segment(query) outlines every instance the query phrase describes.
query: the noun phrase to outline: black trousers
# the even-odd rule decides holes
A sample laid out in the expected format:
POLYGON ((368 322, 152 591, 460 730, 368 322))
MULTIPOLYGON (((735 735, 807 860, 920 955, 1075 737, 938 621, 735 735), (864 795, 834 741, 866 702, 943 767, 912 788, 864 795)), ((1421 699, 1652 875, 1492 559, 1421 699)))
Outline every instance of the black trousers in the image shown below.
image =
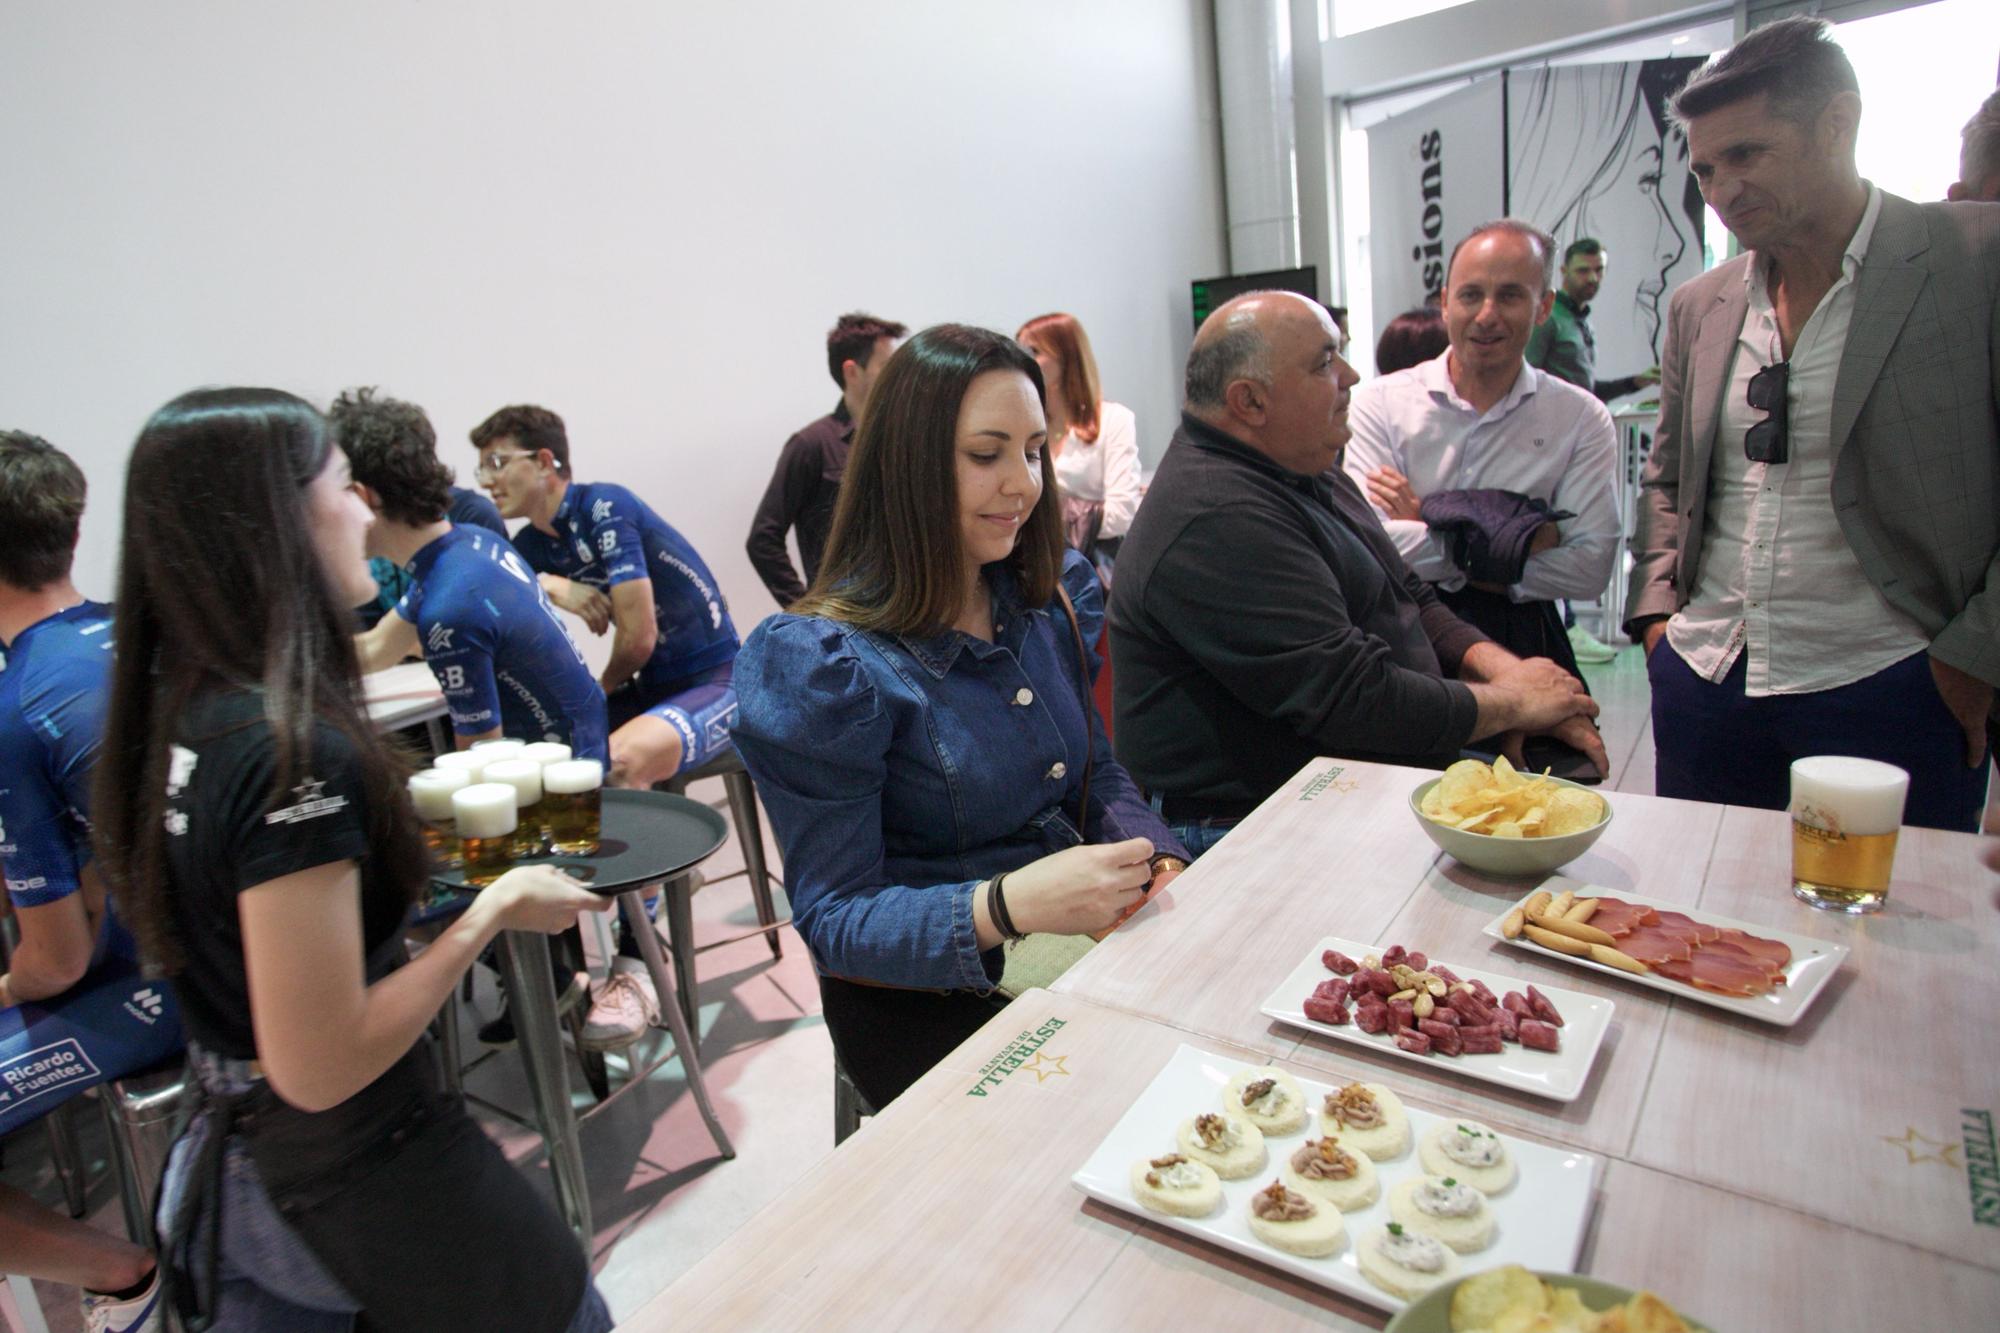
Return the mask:
MULTIPOLYGON (((1562 613, 1554 601, 1516 603, 1505 595, 1467 586, 1456 591, 1436 590, 1439 598, 1459 616, 1520 658, 1547 657, 1582 682, 1583 677, 1567 635, 1562 613)), ((1528 737, 1523 746, 1524 763, 1533 772, 1549 768, 1559 777, 1591 784, 1602 780, 1581 751, 1563 742, 1544 736, 1528 737)))
POLYGON ((819 979, 825 1020, 840 1064, 870 1106, 879 1111, 1004 1008, 1009 1000, 996 992, 985 997, 970 991, 937 992, 880 988, 822 975, 819 979))

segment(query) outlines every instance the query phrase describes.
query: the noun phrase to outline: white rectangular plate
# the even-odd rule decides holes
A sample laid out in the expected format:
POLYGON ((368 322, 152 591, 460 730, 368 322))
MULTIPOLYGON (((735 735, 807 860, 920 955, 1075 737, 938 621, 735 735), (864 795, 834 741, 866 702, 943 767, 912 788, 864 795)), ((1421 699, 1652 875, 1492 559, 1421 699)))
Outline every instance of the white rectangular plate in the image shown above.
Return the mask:
MULTIPOLYGON (((1395 1310, 1406 1304, 1363 1277, 1354 1254, 1355 1243, 1390 1220, 1387 1199, 1396 1183, 1423 1174, 1415 1145, 1431 1127, 1452 1120, 1403 1101, 1411 1124, 1412 1144, 1399 1159, 1377 1163, 1383 1197, 1369 1208, 1343 1214, 1349 1239, 1337 1255, 1304 1259, 1267 1245, 1251 1234, 1247 1222, 1250 1198, 1278 1176, 1281 1158, 1318 1134, 1318 1109, 1332 1085, 1299 1077, 1313 1111, 1302 1131, 1267 1139, 1271 1156, 1262 1172, 1240 1180, 1222 1182, 1224 1204, 1204 1219, 1171 1217, 1145 1209, 1130 1192, 1130 1170, 1135 1163, 1173 1151, 1178 1124, 1195 1114, 1222 1108, 1221 1091, 1231 1077, 1252 1066, 1182 1044, 1072 1178, 1074 1187, 1103 1203, 1342 1292, 1378 1309, 1395 1310)), ((1542 1271, 1573 1271, 1582 1245, 1600 1163, 1597 1157, 1505 1134, 1504 1139, 1520 1171, 1514 1186, 1490 1200, 1497 1222, 1496 1238, 1487 1249, 1460 1257, 1465 1272, 1511 1263, 1542 1271)))
MULTIPOLYGON (((1483 934, 1549 961, 1587 969, 1615 979, 1787 1028, 1799 1021, 1850 952, 1848 947, 1690 908, 1683 905, 1593 886, 1564 876, 1552 876, 1538 887, 1557 894, 1569 888, 1580 897, 1607 896, 1658 910, 1675 911, 1712 926, 1741 929, 1747 933, 1783 943, 1793 952, 1785 983, 1760 996, 1736 997, 1718 994, 1649 973, 1635 974, 1581 957, 1546 949, 1525 938, 1507 939, 1500 930, 1506 911, 1484 926, 1483 934)), ((1524 904, 1531 894, 1524 894, 1518 905, 1524 904)))
MULTIPOLYGON (((1615 1008, 1610 1000, 1550 987, 1538 987, 1564 1017, 1558 1052, 1543 1052, 1507 1042, 1500 1053, 1456 1056, 1422 1055, 1401 1050, 1389 1034, 1367 1034, 1352 1024, 1335 1026, 1308 1019, 1302 1005, 1319 983, 1333 977, 1320 960, 1326 949, 1338 950, 1358 962, 1368 955, 1379 955, 1384 947, 1328 937, 1321 939, 1260 1007, 1260 1012, 1279 1021, 1436 1071, 1457 1074, 1562 1102, 1574 1101, 1582 1092, 1615 1008)), ((1511 990, 1526 993, 1527 981, 1437 958, 1463 980, 1479 979, 1499 997, 1511 990)))

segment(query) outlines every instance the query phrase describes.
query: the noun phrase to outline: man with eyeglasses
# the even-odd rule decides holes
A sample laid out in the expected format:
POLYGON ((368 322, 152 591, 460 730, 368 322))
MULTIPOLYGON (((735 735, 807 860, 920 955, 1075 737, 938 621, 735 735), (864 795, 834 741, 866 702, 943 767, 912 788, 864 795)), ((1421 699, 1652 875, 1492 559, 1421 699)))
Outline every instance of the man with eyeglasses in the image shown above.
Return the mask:
POLYGON ((1905 823, 1977 831, 1984 799, 1986 724, 2000 677, 2000 437, 1995 388, 2000 358, 2000 209, 1964 204, 1911 204, 1861 179, 1854 158, 1861 103, 1852 67, 1821 21, 1796 17, 1759 28, 1689 82, 1672 105, 1688 132, 1691 168, 1706 200, 1749 252, 1678 289, 1672 300, 1663 369, 1661 423, 1642 485, 1626 631, 1647 648, 1660 795, 1784 808, 1791 759, 1830 752, 1880 759, 1911 773, 1905 823))

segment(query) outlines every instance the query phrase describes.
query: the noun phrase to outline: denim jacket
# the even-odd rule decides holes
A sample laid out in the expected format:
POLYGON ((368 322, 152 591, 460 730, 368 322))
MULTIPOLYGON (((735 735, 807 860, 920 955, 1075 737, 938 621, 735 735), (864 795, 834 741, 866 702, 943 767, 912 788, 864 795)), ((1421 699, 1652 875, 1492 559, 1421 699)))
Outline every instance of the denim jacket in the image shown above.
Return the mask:
MULTIPOLYGON (((923 639, 870 633, 824 617, 777 614, 754 629, 736 660, 734 682, 740 704, 734 739, 763 799, 783 854, 794 920, 823 972, 913 987, 991 991, 1001 974, 1001 950, 979 951, 971 898, 981 881, 1070 846, 1146 836, 1159 851, 1185 854, 1115 759, 1094 707, 1078 697, 1080 670, 1072 633, 1059 603, 1024 611, 1011 573, 989 565, 995 624, 991 645, 956 630, 923 639), (1080 831, 1074 822, 1086 744, 1094 757, 1090 806, 1080 831)), ((1089 564, 1073 552, 1067 555, 1062 581, 1076 607, 1092 676, 1100 663, 1091 649, 1103 620, 1102 591, 1089 564)))

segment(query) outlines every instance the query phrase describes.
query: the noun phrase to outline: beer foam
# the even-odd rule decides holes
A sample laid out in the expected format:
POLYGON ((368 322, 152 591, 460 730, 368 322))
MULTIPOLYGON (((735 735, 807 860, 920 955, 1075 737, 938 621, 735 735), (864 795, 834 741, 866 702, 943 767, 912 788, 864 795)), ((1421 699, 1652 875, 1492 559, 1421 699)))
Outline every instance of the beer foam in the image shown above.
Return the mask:
POLYGON ((527 744, 518 757, 546 766, 572 759, 572 748, 565 744, 545 741, 527 744))
POLYGON ((600 761, 585 759, 550 764, 542 770, 543 789, 552 794, 572 794, 588 792, 602 787, 603 767, 600 761))
POLYGON ((517 793, 517 805, 521 807, 532 806, 542 798, 543 789, 541 765, 527 759, 508 759, 486 764, 485 781, 490 784, 505 784, 517 793))
POLYGON ((437 756, 432 762, 433 770, 453 770, 465 772, 469 783, 481 782, 485 764, 490 760, 483 752, 470 750, 449 752, 437 756))
POLYGON ((1828 755, 1800 758, 1791 764, 1791 799, 1788 810, 1801 823, 1855 836, 1877 835, 1900 829, 1909 780, 1906 770, 1883 762, 1850 756, 1828 755))
POLYGON ((419 816, 424 820, 434 822, 451 821, 454 817, 451 798, 453 792, 472 784, 471 774, 462 768, 434 769, 420 771, 409 778, 408 787, 419 816))
POLYGON ((481 783, 463 787, 451 794, 459 834, 466 838, 490 838, 503 837, 513 833, 517 825, 515 788, 499 783, 481 783))
POLYGON ((498 738, 475 742, 471 749, 479 753, 486 763, 519 758, 526 747, 526 743, 518 740, 498 738))

